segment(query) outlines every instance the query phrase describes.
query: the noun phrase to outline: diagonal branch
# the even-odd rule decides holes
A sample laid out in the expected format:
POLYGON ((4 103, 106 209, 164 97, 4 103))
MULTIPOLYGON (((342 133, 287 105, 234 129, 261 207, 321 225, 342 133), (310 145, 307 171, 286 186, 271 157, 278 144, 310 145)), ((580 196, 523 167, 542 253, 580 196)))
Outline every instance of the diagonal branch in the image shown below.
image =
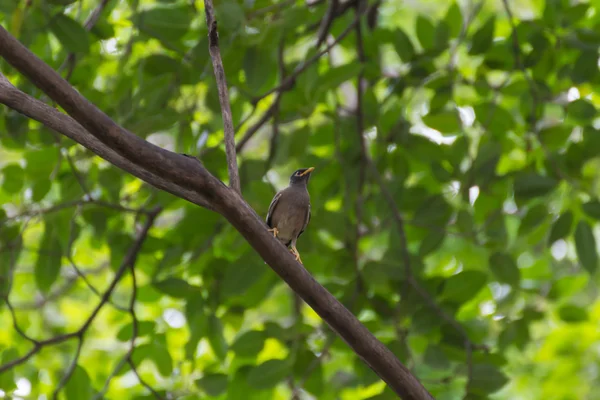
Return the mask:
MULTIPOLYGON (((66 110, 72 118, 82 124, 76 135, 82 142, 95 144, 97 151, 106 154, 137 173, 150 183, 162 183, 162 188, 180 197, 217 211, 227 219, 230 223, 260 255, 263 259, 353 350, 393 391, 406 400, 428 400, 433 398, 422 385, 385 345, 381 342, 339 301, 326 289, 315 280, 305 267, 298 263, 285 246, 267 231, 265 223, 239 194, 226 186, 214 176, 196 159, 168 151, 150 143, 121 127, 76 91, 50 67, 24 47, 4 29, 0 26, 0 55, 66 110), (93 135, 96 140, 89 139, 93 135)), ((0 103, 19 105, 13 97, 23 99, 28 97, 0 78, 0 103)), ((56 122, 61 119, 70 128, 74 128, 71 118, 43 111, 38 117, 56 128, 65 128, 56 122)), ((51 339, 55 341, 63 341, 77 334, 71 334, 51 339)), ((23 362, 33 354, 29 354, 16 363, 23 362)))
POLYGON ((236 156, 235 137, 227 84, 224 68, 219 48, 218 39, 217 21, 214 14, 214 8, 211 0, 204 0, 207 26, 209 31, 208 35, 209 39, 209 51, 212 61, 214 73, 216 78, 224 129, 225 142, 230 185, 237 193, 241 195, 241 188, 236 156))
MULTIPOLYGON (((0 103, 5 105, 41 123, 47 127, 68 137, 77 142, 112 164, 160 189, 179 196, 196 204, 212 209, 206 198, 196 192, 182 188, 169 180, 158 176, 137 165, 114 150, 89 133, 77 121, 40 101, 22 92, 12 85, 4 76, 0 73, 0 103)), ((93 203, 102 203, 94 199, 93 203)))

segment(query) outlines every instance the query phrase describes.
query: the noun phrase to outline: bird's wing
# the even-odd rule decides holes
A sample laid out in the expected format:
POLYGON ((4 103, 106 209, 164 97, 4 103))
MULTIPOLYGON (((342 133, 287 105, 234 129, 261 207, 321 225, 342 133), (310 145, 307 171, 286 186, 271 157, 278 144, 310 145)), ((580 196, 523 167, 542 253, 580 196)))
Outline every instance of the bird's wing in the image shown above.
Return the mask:
POLYGON ((308 209, 306 219, 303 227, 302 228, 302 229, 298 235, 298 239, 302 233, 303 233, 307 226, 310 221, 311 217, 311 206, 309 202, 308 209))
POLYGON ((267 215, 266 220, 266 222, 269 227, 269 228, 273 228, 272 224, 272 220, 273 214, 278 202, 282 195, 283 191, 280 191, 275 195, 270 204, 267 215))

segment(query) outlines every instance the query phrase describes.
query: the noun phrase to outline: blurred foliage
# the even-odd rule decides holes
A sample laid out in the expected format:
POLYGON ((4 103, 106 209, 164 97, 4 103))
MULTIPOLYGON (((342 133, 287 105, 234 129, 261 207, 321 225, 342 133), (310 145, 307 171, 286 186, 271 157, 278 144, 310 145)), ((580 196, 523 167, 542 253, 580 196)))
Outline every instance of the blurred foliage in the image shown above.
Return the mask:
MULTIPOLYGON (((316 166, 309 187, 312 197, 312 222, 297 244, 306 267, 409 367, 437 399, 600 399, 597 249, 600 213, 600 142, 598 49, 600 45, 600 3, 572 0, 473 1, 382 1, 377 14, 370 12, 329 53, 309 65, 318 33, 328 28, 324 46, 346 31, 363 9, 341 1, 330 25, 322 23, 330 7, 326 1, 218 0, 215 6, 237 137, 244 197, 264 217, 272 196, 298 167, 316 166), (293 73, 294 85, 271 91, 293 73), (363 157, 359 132, 363 133, 367 158, 363 157), (404 258, 403 231, 410 256, 404 258)), ((0 110, 0 304, 0 366, 38 349, 30 359, 0 374, 0 393, 23 398, 95 398, 264 399, 313 398, 320 399, 390 399, 395 397, 344 343, 336 338, 309 307, 300 305, 288 289, 222 217, 147 186, 67 139, 3 106, 0 110), (80 348, 76 337, 37 348, 34 343, 79 330, 97 306, 155 205, 163 207, 143 244, 135 266, 135 280, 127 271, 83 335, 80 348)), ((220 108, 209 56, 202 0, 10 0, 0 2, 0 23, 38 56, 63 74, 75 88, 124 127, 165 148, 198 156, 212 173, 227 181, 220 108), (98 6, 103 7, 96 22, 87 19, 98 6)), ((50 100, 3 61, 2 70, 19 89, 46 102, 50 100)))

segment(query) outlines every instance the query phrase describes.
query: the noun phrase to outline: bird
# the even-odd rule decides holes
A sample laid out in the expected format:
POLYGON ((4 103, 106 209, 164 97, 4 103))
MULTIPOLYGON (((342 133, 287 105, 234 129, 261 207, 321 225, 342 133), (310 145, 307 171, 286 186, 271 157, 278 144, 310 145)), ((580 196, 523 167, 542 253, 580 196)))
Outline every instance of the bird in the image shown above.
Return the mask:
POLYGON ((296 260, 302 264, 301 258, 296 246, 296 242, 307 226, 311 217, 311 210, 310 197, 307 186, 311 174, 314 170, 314 167, 297 169, 290 177, 289 186, 276 194, 270 203, 266 219, 268 230, 276 238, 287 247, 291 246, 291 253, 295 256, 296 260))

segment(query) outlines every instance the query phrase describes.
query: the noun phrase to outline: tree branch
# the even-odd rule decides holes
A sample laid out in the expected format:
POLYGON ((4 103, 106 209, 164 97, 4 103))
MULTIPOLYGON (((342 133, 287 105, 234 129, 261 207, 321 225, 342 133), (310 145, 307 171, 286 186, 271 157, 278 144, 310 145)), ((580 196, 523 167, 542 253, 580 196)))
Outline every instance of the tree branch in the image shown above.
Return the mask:
POLYGON ((323 55, 327 53, 349 34, 350 34, 353 30, 360 22, 362 16, 368 13, 371 9, 379 4, 380 1, 376 1, 363 13, 357 15, 353 22, 348 25, 345 30, 322 50, 318 52, 296 68, 293 72, 282 81, 280 85, 271 89, 262 95, 254 99, 254 102, 257 102, 273 93, 292 87, 297 77, 309 67, 320 59, 323 55))
MULTIPOLYGON (((328 291, 314 279, 304 267, 298 263, 288 249, 269 233, 264 222, 240 196, 207 171, 198 160, 168 151, 150 143, 119 126, 105 114, 77 92, 51 68, 25 48, 4 29, 0 26, 0 55, 60 105, 92 135, 81 129, 69 133, 83 142, 95 145, 96 151, 106 154, 152 184, 161 183, 158 187, 167 190, 175 195, 219 212, 235 227, 268 264, 354 351, 368 365, 401 397, 408 400, 419 400, 432 398, 423 386, 400 362, 388 348, 384 345, 345 307, 328 291)), ((37 117, 58 128, 65 128, 56 122, 60 120, 72 129, 78 125, 69 122, 71 118, 45 110, 37 117)), ((26 98, 17 96, 18 89, 6 90, 6 85, 0 80, 4 90, 0 91, 0 102, 8 104, 11 97, 26 98)))
MULTIPOLYGON (((0 73, 0 103, 5 105, 41 123, 47 127, 72 139, 112 164, 160 189, 164 190, 201 206, 213 209, 207 199, 192 190, 187 190, 170 181, 150 172, 124 157, 89 133, 77 121, 40 101, 22 92, 12 85, 4 76, 0 73)), ((100 204, 99 200, 93 202, 100 204)))
MULTIPOLYGON (((81 327, 77 331, 57 336, 41 341, 22 335, 25 338, 34 343, 34 347, 27 353, 23 356, 0 366, 0 374, 25 362, 40 351, 46 346, 62 343, 70 339, 77 337, 81 341, 97 315, 110 298, 114 290, 127 269, 135 264, 139 252, 153 223, 161 209, 157 207, 149 214, 146 222, 141 231, 137 234, 136 239, 126 255, 109 286, 104 293, 100 302, 94 309, 81 327)), ((14 327, 18 327, 16 320, 13 320, 14 327)))
POLYGON ((236 156, 235 135, 232 118, 232 115, 225 73, 219 48, 218 39, 217 21, 214 14, 214 8, 211 0, 204 0, 207 28, 208 26, 209 48, 209 52, 211 57, 214 73, 216 78, 224 129, 224 133, 230 185, 237 193, 241 195, 241 188, 236 156))

